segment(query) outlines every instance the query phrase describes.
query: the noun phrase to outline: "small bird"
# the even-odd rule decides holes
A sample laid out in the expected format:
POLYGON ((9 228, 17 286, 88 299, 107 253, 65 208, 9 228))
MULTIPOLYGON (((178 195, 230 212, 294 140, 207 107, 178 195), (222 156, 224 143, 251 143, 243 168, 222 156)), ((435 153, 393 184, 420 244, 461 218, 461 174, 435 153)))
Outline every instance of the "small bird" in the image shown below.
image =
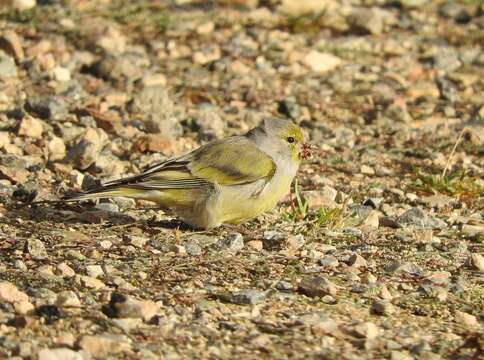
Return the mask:
POLYGON ((168 160, 147 168, 144 172, 138 175, 108 182, 98 187, 85 192, 65 197, 64 201, 74 201, 115 197, 119 196, 156 202, 163 210, 173 212, 184 222, 196 229, 209 229, 224 224, 239 224, 275 207, 279 200, 287 194, 298 169, 301 159, 309 155, 309 146, 304 143, 304 137, 300 128, 289 120, 277 119, 266 119, 258 126, 241 136, 234 136, 211 142, 185 155, 168 160))

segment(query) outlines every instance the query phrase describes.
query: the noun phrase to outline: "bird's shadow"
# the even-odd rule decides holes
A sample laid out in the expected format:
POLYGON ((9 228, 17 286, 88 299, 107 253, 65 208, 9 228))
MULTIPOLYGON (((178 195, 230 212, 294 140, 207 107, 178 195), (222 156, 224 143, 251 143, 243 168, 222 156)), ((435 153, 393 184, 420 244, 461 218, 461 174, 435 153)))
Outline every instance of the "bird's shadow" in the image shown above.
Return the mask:
MULTIPOLYGON (((19 218, 25 221, 46 222, 61 223, 65 225, 86 224, 95 224, 107 227, 116 226, 127 226, 132 224, 145 225, 150 228, 176 229, 184 231, 199 231, 178 219, 157 220, 149 219, 139 219, 121 212, 110 212, 96 208, 91 204, 68 203, 57 201, 44 201, 40 202, 26 201, 7 201, 3 204, 6 210, 6 216, 0 218, 0 223, 14 223, 15 219, 19 218)), ((143 208, 137 208, 136 211, 143 211, 143 208)), ((149 207, 152 210, 157 208, 149 207)))

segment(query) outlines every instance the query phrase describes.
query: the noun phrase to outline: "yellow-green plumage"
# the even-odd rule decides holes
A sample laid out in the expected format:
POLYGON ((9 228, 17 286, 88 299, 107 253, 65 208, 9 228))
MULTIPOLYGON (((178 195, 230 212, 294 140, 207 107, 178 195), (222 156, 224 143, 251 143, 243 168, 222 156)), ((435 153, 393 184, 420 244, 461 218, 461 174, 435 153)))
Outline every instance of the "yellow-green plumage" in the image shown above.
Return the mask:
POLYGON ((249 131, 246 135, 227 138, 210 143, 186 155, 152 166, 139 175, 109 182, 98 188, 71 197, 66 200, 80 200, 121 196, 147 200, 157 202, 164 210, 171 210, 189 224, 197 228, 210 228, 225 223, 237 223, 247 220, 273 208, 282 197, 289 192, 290 185, 298 169, 300 148, 304 138, 299 127, 287 120, 266 120, 262 125, 249 131))

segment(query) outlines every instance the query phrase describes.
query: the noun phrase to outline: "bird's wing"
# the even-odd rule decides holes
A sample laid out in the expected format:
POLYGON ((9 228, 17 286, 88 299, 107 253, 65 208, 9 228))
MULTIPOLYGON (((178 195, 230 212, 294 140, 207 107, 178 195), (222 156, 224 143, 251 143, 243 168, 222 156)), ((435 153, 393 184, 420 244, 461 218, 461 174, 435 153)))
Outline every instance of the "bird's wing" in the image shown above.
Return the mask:
POLYGON ((241 136, 238 136, 210 143, 190 154, 190 162, 188 166, 194 176, 222 185, 235 185, 249 183, 263 178, 270 179, 276 170, 276 166, 271 157, 257 147, 253 141, 241 136))
POLYGON ((252 141, 244 137, 233 137, 208 144, 184 156, 166 161, 148 168, 139 175, 128 178, 113 181, 103 184, 103 188, 114 188, 119 186, 140 189, 154 190, 159 189, 195 188, 199 187, 210 186, 214 183, 222 185, 235 185, 248 183, 265 178, 270 179, 275 172, 276 166, 272 159, 265 153, 257 148, 252 141))

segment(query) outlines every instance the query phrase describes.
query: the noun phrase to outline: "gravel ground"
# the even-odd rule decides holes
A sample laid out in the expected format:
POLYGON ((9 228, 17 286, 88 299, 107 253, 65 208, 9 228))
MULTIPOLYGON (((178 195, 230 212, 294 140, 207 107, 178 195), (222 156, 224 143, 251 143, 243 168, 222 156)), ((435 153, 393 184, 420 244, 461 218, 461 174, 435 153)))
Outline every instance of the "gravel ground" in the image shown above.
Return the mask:
POLYGON ((61 1, 3 0, 0 13, 0 359, 226 359, 230 358, 407 359, 479 359, 483 352, 484 266, 484 180, 484 6, 482 1, 368 0, 153 1, 91 0, 61 1), (149 164, 183 153, 213 139, 245 132, 268 116, 291 118, 302 126, 314 147, 313 157, 302 165, 292 194, 277 209, 246 224, 203 232, 191 231, 149 203, 121 198, 77 204, 34 203, 58 198, 66 192, 89 188, 100 181, 138 173, 149 164))

